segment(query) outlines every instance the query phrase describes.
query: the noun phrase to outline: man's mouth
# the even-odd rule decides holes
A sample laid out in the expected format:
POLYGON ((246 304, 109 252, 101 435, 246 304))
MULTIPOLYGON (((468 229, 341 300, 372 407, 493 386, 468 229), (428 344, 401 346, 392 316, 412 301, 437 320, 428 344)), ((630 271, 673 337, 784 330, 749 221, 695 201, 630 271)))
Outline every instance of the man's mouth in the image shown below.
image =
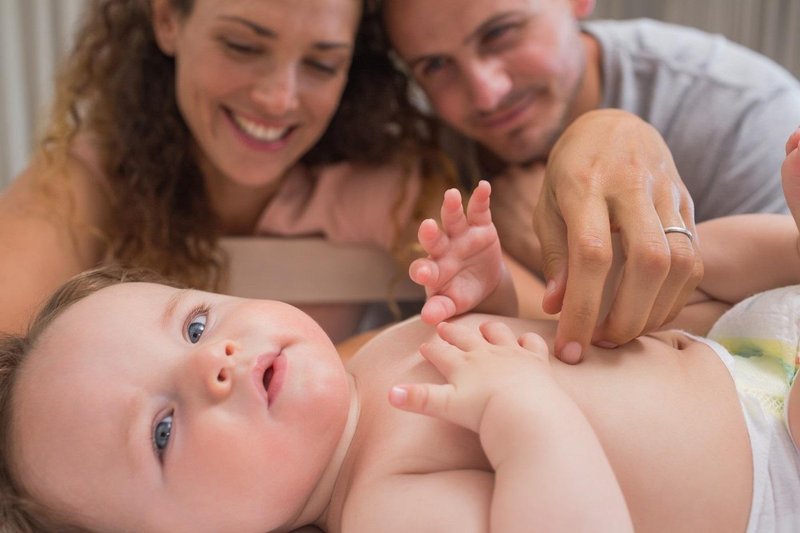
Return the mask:
POLYGON ((501 129, 506 127, 511 123, 531 105, 535 102, 536 98, 541 95, 543 91, 534 88, 514 94, 496 110, 487 115, 478 116, 475 123, 480 127, 490 129, 501 129))

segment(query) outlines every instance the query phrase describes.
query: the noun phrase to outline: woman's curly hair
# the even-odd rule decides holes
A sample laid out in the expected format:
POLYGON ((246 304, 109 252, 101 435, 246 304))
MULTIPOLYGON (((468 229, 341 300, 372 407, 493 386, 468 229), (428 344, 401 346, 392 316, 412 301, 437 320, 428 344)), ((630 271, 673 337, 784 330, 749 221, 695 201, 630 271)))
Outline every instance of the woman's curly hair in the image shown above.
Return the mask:
MULTIPOLYGON (((109 185, 112 218, 107 227, 97 228, 107 245, 107 255, 117 263, 147 267, 200 288, 219 289, 226 261, 217 244, 221 230, 210 206, 194 153, 193 138, 179 111, 175 96, 175 62, 158 48, 152 26, 152 0, 94 0, 89 3, 76 43, 58 78, 52 116, 42 144, 46 154, 67 154, 78 134, 88 134, 98 151, 100 165, 109 185)), ((433 142, 432 125, 407 101, 407 78, 391 65, 382 31, 373 11, 364 8, 347 83, 339 107, 325 133, 301 161, 310 166, 346 161, 380 164, 407 155, 407 168, 419 163, 426 181, 449 171, 433 142)), ((173 9, 184 16, 190 16, 194 0, 169 0, 173 9)))

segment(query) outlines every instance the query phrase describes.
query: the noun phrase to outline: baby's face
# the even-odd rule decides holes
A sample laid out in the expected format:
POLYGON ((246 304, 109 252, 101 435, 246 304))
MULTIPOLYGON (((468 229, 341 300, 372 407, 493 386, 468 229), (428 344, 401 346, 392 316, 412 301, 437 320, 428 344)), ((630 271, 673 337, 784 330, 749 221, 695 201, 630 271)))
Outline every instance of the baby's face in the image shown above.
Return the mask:
POLYGON ((55 320, 26 362, 18 385, 13 423, 18 473, 35 498, 59 510, 82 515, 82 525, 112 531, 263 531, 278 528, 295 520, 338 445, 349 406, 349 383, 335 348, 316 323, 300 311, 283 303, 240 299, 195 291, 183 291, 155 284, 131 283, 106 288, 80 301, 55 320))

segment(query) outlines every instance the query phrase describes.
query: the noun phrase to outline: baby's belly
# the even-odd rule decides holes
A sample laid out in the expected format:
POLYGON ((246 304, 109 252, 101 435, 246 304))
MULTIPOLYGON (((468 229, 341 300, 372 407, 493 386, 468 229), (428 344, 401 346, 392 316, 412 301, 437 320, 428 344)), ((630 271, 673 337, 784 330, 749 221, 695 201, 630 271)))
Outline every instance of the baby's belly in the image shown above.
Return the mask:
MULTIPOLYGON (((616 350, 590 347, 582 364, 572 366, 553 360, 555 377, 583 410, 599 437, 625 494, 637 531, 731 531, 744 530, 749 512, 752 487, 752 463, 746 427, 732 380, 723 364, 709 348, 699 343, 690 342, 681 350, 652 338, 643 338, 616 350)), ((415 347, 434 336, 434 329, 412 320, 391 328, 365 347, 367 353, 358 353, 357 358, 385 371, 395 363, 397 373, 420 372, 422 377, 431 370, 420 366, 415 347), (392 362, 380 361, 387 351, 395 354, 392 362), (397 361, 408 361, 407 354, 414 363, 407 367, 397 361)), ((463 324, 476 326, 488 320, 501 320, 518 333, 534 331, 542 335, 551 347, 556 325, 553 321, 531 321, 473 314, 457 319, 463 324)), ((392 380, 377 379, 381 394, 388 390, 392 380)))

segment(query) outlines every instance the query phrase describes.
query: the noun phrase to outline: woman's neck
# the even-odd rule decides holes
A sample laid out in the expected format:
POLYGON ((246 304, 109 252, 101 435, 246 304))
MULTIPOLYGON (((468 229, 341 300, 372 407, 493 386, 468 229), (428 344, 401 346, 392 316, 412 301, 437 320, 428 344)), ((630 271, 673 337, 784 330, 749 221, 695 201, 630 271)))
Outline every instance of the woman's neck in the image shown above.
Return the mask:
POLYGON ((265 185, 256 187, 242 185, 233 181, 216 168, 206 161, 201 161, 200 167, 209 201, 210 210, 216 215, 222 235, 248 235, 252 234, 259 219, 264 210, 270 202, 283 182, 286 174, 265 185))

